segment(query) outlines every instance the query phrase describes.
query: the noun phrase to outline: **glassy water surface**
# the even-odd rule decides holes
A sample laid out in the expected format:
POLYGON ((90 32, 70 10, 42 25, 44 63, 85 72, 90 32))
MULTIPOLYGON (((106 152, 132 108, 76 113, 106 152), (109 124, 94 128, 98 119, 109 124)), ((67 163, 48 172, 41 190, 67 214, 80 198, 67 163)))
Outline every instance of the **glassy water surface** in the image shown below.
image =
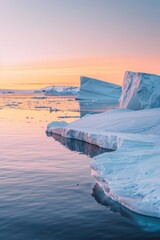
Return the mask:
MULTIPOLYGON (((33 96, 0 96, 0 200, 0 239, 7 240, 26 240, 30 239, 37 240, 79 240, 130 239, 160 239, 160 220, 148 218, 133 213, 106 198, 102 190, 100 189, 91 175, 90 166, 91 157, 106 151, 78 141, 68 140, 55 136, 46 136, 45 130, 48 123, 54 120, 58 121, 63 120, 70 122, 80 117, 81 113, 89 111, 90 106, 86 109, 87 103, 80 104, 72 98, 60 98, 48 97, 44 99, 36 98, 33 96)), ((99 109, 96 102, 95 111, 99 109)))

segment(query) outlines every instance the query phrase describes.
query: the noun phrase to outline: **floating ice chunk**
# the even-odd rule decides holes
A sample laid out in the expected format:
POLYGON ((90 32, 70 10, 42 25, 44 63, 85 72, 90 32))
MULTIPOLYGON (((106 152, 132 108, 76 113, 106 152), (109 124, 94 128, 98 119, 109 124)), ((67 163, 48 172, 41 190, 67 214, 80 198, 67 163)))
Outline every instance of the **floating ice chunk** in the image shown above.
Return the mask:
POLYGON ((48 128, 51 133, 55 133, 67 138, 75 139, 90 143, 106 149, 117 150, 114 152, 101 154, 95 158, 91 165, 92 169, 92 174, 96 179, 97 183, 103 188, 105 194, 129 209, 140 214, 156 217, 160 218, 160 186, 159 182, 160 168, 160 145, 159 141, 160 131, 160 108, 155 109, 147 109, 139 111, 134 111, 127 109, 115 109, 100 114, 88 115, 70 124, 63 126, 49 125, 48 128))
POLYGON ((48 106, 35 106, 36 109, 50 109, 50 107, 48 106))
POLYGON ((47 99, 47 96, 35 96, 31 98, 33 99, 37 99, 42 100, 40 99, 44 100, 42 99, 47 99))
POLYGON ((9 107, 13 108, 18 106, 18 103, 9 103, 11 104, 7 104, 4 106, 9 107))
POLYGON ((75 99, 99 99, 103 100, 104 99, 108 101, 116 101, 118 102, 119 97, 120 99, 121 91, 121 87, 117 85, 103 81, 92 78, 81 76, 80 79, 80 91, 78 97, 75 99))
POLYGON ((50 134, 54 133, 53 132, 53 130, 55 134, 60 134, 59 131, 60 130, 68 125, 65 121, 57 122, 59 121, 53 121, 55 122, 50 122, 52 123, 48 124, 46 132, 50 134))
POLYGON ((109 197, 107 197, 102 188, 97 184, 96 183, 93 189, 93 193, 92 195, 98 203, 103 205, 109 207, 111 211, 115 212, 119 212, 119 214, 126 218, 127 218, 135 224, 142 228, 144 231, 149 232, 160 232, 160 219, 151 217, 149 217, 137 214, 132 211, 130 211, 126 208, 124 207, 120 204, 115 201, 114 201, 109 197))
POLYGON ((120 107, 127 108, 135 110, 137 110, 149 108, 155 108, 160 107, 160 76, 151 74, 143 73, 126 72, 124 78, 122 90, 122 94, 120 100, 120 107))

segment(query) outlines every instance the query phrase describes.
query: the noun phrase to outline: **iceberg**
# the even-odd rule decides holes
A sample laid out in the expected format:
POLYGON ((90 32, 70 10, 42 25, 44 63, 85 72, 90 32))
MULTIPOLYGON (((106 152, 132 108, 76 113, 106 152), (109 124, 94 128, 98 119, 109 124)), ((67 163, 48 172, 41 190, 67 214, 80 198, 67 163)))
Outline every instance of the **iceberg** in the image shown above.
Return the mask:
POLYGON ((92 195, 98 203, 107 207, 108 208, 110 208, 110 211, 116 212, 120 214, 122 216, 129 219, 134 224, 138 226, 146 232, 160 232, 160 219, 141 215, 133 212, 124 207, 120 204, 112 200, 111 198, 107 197, 103 190, 104 189, 101 189, 99 185, 96 183, 93 189, 93 191, 92 195))
POLYGON ((50 123, 47 129, 47 132, 57 134, 67 138, 80 140, 107 149, 114 150, 114 151, 101 154, 95 157, 91 164, 92 174, 95 178, 97 183, 108 197, 134 212, 147 216, 160 218, 160 185, 159 181, 160 169, 160 145, 159 141, 160 133, 160 108, 146 109, 138 111, 134 111, 129 109, 119 109, 109 110, 108 112, 92 115, 87 115, 79 120, 69 124, 62 122, 50 123))
POLYGON ((103 99, 110 101, 114 101, 118 102, 119 99, 121 94, 121 86, 120 86, 110 83, 92 78, 81 76, 80 79, 80 89, 79 94, 76 98, 77 100, 90 99, 105 100, 103 99))
POLYGON ((44 92, 46 96, 69 96, 69 95, 71 96, 78 95, 79 89, 78 87, 70 86, 48 86, 50 87, 43 88, 42 90, 43 94, 44 92))
POLYGON ((128 108, 134 110, 138 110, 150 108, 155 108, 160 107, 160 76, 152 74, 143 73, 137 72, 126 72, 124 78, 122 89, 122 94, 120 100, 120 107, 124 108, 128 108))

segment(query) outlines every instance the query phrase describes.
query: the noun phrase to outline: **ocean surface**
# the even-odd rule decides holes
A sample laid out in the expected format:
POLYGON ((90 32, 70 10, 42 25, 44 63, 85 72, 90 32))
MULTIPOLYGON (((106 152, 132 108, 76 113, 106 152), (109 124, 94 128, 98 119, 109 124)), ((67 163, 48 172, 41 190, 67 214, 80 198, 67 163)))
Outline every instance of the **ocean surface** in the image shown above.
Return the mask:
POLYGON ((83 102, 75 101, 73 97, 49 97, 45 98, 39 95, 0 95, 0 240, 85 240, 140 239, 160 239, 160 219, 149 218, 135 214, 106 198, 102 190, 100 189, 91 175, 90 164, 92 157, 105 151, 106 150, 77 141, 69 140, 56 136, 47 136, 45 130, 48 123, 52 121, 65 121, 70 122, 76 120, 87 113, 100 112, 115 107, 111 103, 83 102))

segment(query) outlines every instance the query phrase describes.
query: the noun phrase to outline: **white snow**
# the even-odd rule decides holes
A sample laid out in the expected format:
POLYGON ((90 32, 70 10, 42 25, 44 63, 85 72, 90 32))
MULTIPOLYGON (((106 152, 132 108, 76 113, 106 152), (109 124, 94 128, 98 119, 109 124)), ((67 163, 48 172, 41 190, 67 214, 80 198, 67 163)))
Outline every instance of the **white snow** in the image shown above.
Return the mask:
POLYGON ((122 95, 120 99, 120 107, 127 108, 134 110, 137 110, 149 108, 155 108, 160 107, 160 76, 151 74, 137 72, 126 72, 124 78, 122 90, 122 95))
POLYGON ((95 159, 91 164, 92 174, 96 179, 98 184, 103 188, 105 194, 129 209, 140 214, 156 217, 160 218, 160 183, 159 179, 160 173, 160 145, 159 141, 160 133, 160 108, 148 109, 138 111, 134 111, 127 109, 115 109, 100 114, 88 115, 70 124, 56 122, 48 125, 47 132, 58 134, 64 137, 81 140, 98 146, 103 148, 117 150, 113 152, 110 152, 99 155, 95 159))
POLYGON ((79 91, 79 88, 78 87, 70 86, 48 86, 50 87, 43 88, 42 91, 43 93, 44 91, 45 95, 50 96, 64 96, 73 95, 77 95, 79 91))
POLYGON ((118 102, 119 97, 120 99, 121 91, 121 87, 117 85, 103 81, 92 78, 81 76, 80 79, 80 90, 79 94, 76 99, 80 99, 78 100, 85 99, 97 99, 101 100, 105 99, 109 101, 116 101, 118 102))

